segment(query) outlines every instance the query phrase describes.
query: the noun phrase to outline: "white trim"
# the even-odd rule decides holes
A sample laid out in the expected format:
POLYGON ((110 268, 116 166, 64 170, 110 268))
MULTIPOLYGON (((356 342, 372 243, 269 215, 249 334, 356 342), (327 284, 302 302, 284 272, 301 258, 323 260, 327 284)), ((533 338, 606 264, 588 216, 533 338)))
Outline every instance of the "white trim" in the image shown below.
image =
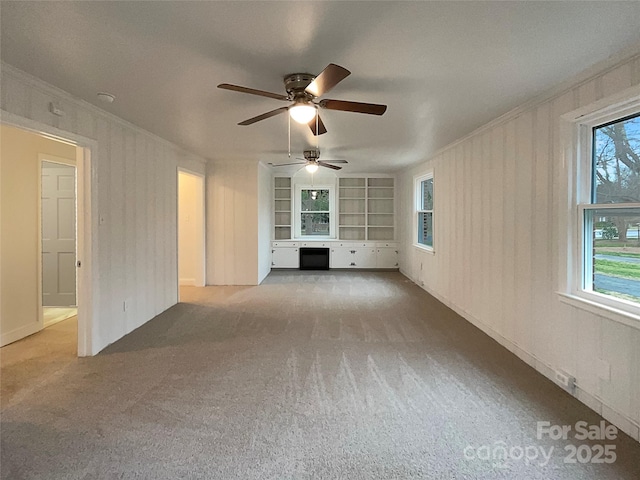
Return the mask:
POLYGON ((206 248, 206 190, 205 186, 206 182, 206 176, 201 173, 181 167, 177 167, 176 182, 176 261, 176 265, 178 273, 177 280, 178 283, 176 287, 179 299, 179 285, 191 285, 201 287, 206 286, 206 263, 207 265, 206 248), (202 214, 201 218, 202 232, 202 264, 199 269, 200 271, 197 278, 190 279, 180 279, 179 276, 179 190, 179 177, 180 173, 190 175, 200 180, 202 205, 201 206, 202 214), (184 281, 189 283, 183 283, 184 281))
MULTIPOLYGON (((640 316, 606 304, 602 300, 598 299, 598 301, 591 300, 585 296, 580 296, 561 292, 557 292, 560 301, 566 304, 594 314, 600 317, 640 330, 640 316)), ((609 297, 607 296, 598 294, 594 291, 593 296, 597 295, 603 297, 609 297)))
POLYGON ((559 238, 561 255, 558 274, 559 281, 558 292, 561 301, 629 326, 640 328, 640 306, 632 302, 591 291, 592 285, 585 272, 592 271, 591 259, 585 253, 591 249, 591 238, 585 235, 586 228, 584 216, 585 209, 613 208, 617 209, 638 207, 638 204, 599 205, 591 203, 592 177, 592 128, 640 112, 640 84, 623 91, 561 116, 560 124, 562 155, 561 161, 564 178, 559 181, 561 205, 561 213, 558 217, 559 238))
POLYGON ((427 252, 435 253, 435 234, 434 236, 435 228, 434 222, 435 218, 435 188, 434 169, 430 169, 425 173, 414 176, 414 191, 413 214, 413 237, 412 244, 416 247, 427 252), (432 245, 422 244, 418 242, 418 216, 420 212, 431 213, 432 217, 432 245), (433 198, 434 200, 432 209, 426 210, 422 208, 422 183, 430 179, 433 181, 433 198))
POLYGON ((23 338, 38 332, 43 329, 42 322, 42 316, 39 317, 40 322, 33 322, 29 324, 19 327, 9 332, 3 333, 0 339, 0 346, 5 346, 12 343, 22 339, 23 338))
POLYGON ((413 243, 412 246, 419 250, 429 254, 434 255, 435 253, 435 249, 431 247, 424 245, 416 243, 413 243))
MULTIPOLYGON (((400 273, 452 310, 475 326, 530 366, 557 385, 555 378, 555 373, 558 368, 542 360, 534 354, 527 351, 499 333, 489 325, 447 299, 425 285, 420 285, 419 281, 413 278, 401 268, 400 273)), ((636 440, 640 442, 640 424, 632 418, 613 407, 599 397, 588 392, 580 385, 576 383, 576 388, 572 395, 578 400, 615 425, 636 440)), ((570 304, 569 296, 565 294, 560 294, 566 298, 570 304)))
POLYGON ((77 299, 78 307, 78 356, 88 356, 95 355, 93 336, 93 324, 97 317, 93 293, 99 291, 99 276, 95 275, 92 268, 93 264, 97 259, 98 253, 92 242, 93 230, 97 231, 97 226, 93 217, 92 207, 96 201, 96 190, 92 188, 96 176, 93 158, 97 158, 98 146, 97 141, 45 124, 13 114, 4 110, 0 110, 1 123, 14 126, 35 133, 62 138, 80 148, 76 148, 77 202, 77 259, 81 261, 82 265, 78 270, 77 281, 78 295, 77 299))
MULTIPOLYGON (((76 159, 69 159, 53 155, 38 153, 38 160, 41 162, 46 161, 50 163, 55 163, 64 165, 69 166, 76 167, 76 159)), ((54 141, 60 141, 54 138, 56 137, 51 137, 54 141)), ((68 143, 67 141, 62 143, 68 143)), ((74 146, 76 144, 70 144, 74 146)), ((47 136, 42 135, 46 138, 47 136)))
POLYGON ((337 238, 336 233, 336 225, 338 214, 336 206, 336 189, 335 185, 323 184, 316 184, 296 183, 294 191, 294 199, 292 207, 292 225, 294 238, 302 240, 324 240, 337 238), (303 213, 301 210, 301 191, 304 189, 312 189, 317 190, 329 190, 329 235, 305 236, 301 235, 301 221, 299 217, 303 213))
POLYGON ((43 323, 43 329, 45 329, 56 324, 66 320, 73 317, 67 317, 69 318, 54 319, 43 323))

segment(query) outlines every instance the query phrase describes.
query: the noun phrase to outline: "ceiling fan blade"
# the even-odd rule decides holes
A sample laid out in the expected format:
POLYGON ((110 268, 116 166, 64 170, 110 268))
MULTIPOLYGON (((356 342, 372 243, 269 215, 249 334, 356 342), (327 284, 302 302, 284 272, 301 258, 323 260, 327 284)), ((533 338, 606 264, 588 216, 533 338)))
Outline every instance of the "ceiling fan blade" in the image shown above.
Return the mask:
POLYGON ((290 100, 288 97, 283 95, 255 89, 224 83, 217 85, 218 89, 219 88, 238 92, 251 94, 286 101, 290 100))
POLYGON ((340 66, 331 63, 305 88, 305 92, 309 93, 317 97, 321 96, 329 91, 350 74, 351 72, 340 66))
POLYGON ((317 164, 321 166, 336 170, 339 170, 343 168, 341 167, 335 166, 328 163, 326 163, 322 161, 318 161, 317 164))
POLYGON ((326 109, 368 114, 377 115, 383 115, 388 107, 386 105, 366 103, 337 100, 326 99, 320 101, 319 104, 321 107, 326 109))
POLYGON ((317 123, 318 131, 319 133, 316 132, 316 118, 312 119, 308 124, 314 136, 315 135, 322 135, 326 133, 327 133, 326 127, 324 125, 322 121, 320 116, 318 114, 317 119, 317 123))
POLYGON ((258 116, 251 118, 237 124, 243 126, 250 125, 257 122, 274 116, 287 111, 289 107, 283 107, 276 109, 258 116))
POLYGON ((271 166, 277 167, 282 166, 299 165, 303 165, 307 163, 308 162, 295 162, 293 163, 288 163, 276 164, 270 163, 271 166))
POLYGON ((335 163, 346 164, 349 162, 345 160, 324 160, 325 163, 335 163))

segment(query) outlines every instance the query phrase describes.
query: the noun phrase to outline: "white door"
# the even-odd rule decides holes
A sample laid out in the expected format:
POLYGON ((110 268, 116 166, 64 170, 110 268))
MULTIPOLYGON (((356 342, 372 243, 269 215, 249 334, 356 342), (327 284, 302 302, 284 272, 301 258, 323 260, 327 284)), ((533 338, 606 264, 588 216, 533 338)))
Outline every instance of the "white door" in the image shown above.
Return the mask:
POLYGON ((42 296, 43 306, 73 306, 77 305, 76 296, 76 220, 75 167, 61 164, 43 161, 42 166, 42 296))

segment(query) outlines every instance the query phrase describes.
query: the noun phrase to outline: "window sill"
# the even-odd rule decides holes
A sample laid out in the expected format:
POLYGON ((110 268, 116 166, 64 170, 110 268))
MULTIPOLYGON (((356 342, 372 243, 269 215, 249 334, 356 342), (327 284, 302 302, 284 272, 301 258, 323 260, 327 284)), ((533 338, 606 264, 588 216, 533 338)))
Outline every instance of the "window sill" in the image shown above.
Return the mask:
POLYGON ((426 245, 416 244, 414 242, 413 246, 417 249, 425 253, 431 254, 433 255, 435 254, 435 250, 431 247, 425 246, 426 245))
POLYGON ((560 301, 566 304, 616 322, 640 330, 640 315, 607 305, 573 294, 569 294, 561 292, 557 292, 560 301))

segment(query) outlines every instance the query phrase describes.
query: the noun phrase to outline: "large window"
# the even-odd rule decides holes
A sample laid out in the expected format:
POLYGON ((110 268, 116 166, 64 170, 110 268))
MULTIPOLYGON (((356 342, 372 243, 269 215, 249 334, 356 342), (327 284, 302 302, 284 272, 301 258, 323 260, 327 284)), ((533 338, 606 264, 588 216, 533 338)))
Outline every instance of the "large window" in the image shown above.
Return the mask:
POLYGON ((433 231, 434 185, 433 172, 416 179, 415 187, 416 197, 416 224, 417 222, 416 239, 417 245, 432 250, 433 248, 433 231))
POLYGON ((590 184, 583 182, 584 189, 590 191, 581 193, 582 201, 579 208, 582 219, 582 239, 583 249, 581 274, 582 288, 584 292, 600 295, 608 302, 614 301, 620 304, 640 305, 640 112, 632 115, 589 126, 591 130, 583 132, 590 137, 589 167, 582 169, 590 184))
POLYGON ((300 218, 300 237, 331 237, 331 197, 329 188, 306 188, 304 187, 300 189, 300 218))

